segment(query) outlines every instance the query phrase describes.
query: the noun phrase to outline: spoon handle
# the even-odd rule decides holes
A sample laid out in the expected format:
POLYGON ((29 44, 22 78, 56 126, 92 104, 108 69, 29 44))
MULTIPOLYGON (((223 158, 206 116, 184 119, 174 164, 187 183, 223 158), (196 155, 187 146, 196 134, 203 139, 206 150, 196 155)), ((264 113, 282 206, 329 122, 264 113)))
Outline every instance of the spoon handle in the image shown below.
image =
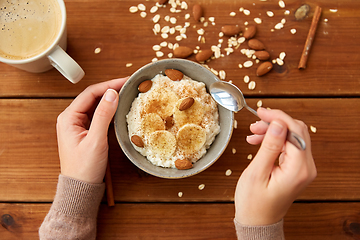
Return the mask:
MULTIPOLYGON (((306 144, 304 140, 297 134, 288 130, 287 136, 287 140, 299 149, 301 150, 305 150, 306 148, 306 144)), ((259 117, 256 111, 250 107, 246 105, 245 104, 245 108, 251 112, 252 113, 259 118, 259 117)), ((267 122, 265 122, 268 124, 271 124, 267 122)))

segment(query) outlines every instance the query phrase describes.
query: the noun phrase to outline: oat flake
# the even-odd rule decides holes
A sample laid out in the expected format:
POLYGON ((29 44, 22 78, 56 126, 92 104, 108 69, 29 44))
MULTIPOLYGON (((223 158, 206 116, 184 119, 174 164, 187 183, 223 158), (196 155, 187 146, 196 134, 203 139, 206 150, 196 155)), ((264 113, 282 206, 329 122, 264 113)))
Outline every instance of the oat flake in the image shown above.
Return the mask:
POLYGON ((96 48, 94 51, 95 54, 99 54, 101 52, 101 48, 96 48))
POLYGON ((250 81, 248 85, 248 87, 250 90, 254 90, 256 86, 256 85, 255 81, 250 81))
POLYGON ((178 197, 182 198, 181 197, 183 196, 183 192, 178 192, 178 197))
POLYGON ((230 169, 228 169, 225 173, 226 176, 230 176, 232 174, 232 170, 230 169))
POLYGON ((318 132, 317 131, 317 128, 313 126, 310 126, 310 130, 314 133, 318 132))
POLYGON ((203 190, 205 188, 205 184, 200 184, 198 187, 199 190, 203 190))

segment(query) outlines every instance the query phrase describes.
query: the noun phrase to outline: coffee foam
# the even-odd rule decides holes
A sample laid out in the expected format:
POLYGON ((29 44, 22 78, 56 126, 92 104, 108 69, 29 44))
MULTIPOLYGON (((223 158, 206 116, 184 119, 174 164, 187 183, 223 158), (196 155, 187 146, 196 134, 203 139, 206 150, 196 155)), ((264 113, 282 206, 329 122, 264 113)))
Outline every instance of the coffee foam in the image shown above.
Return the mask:
POLYGON ((19 60, 33 57, 45 51, 55 40, 60 31, 61 21, 61 12, 59 4, 56 0, 49 1, 41 0, 0 0, 0 56, 8 59, 19 60))

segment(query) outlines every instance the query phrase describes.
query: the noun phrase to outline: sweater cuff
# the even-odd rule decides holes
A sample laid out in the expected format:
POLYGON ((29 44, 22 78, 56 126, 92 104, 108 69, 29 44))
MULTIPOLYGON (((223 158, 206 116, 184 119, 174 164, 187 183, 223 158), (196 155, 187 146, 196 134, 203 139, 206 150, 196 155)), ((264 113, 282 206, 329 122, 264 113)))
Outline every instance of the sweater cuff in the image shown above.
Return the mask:
POLYGON ((103 196, 105 189, 105 183, 97 184, 93 184, 71 178, 60 174, 58 181, 57 190, 52 206, 53 209, 66 215, 77 217, 92 218, 96 218, 99 206, 103 196))
POLYGON ((245 240, 264 240, 262 239, 271 240, 283 240, 285 239, 283 229, 283 220, 271 225, 261 226, 252 226, 244 225, 238 222, 234 218, 234 222, 238 239, 245 240))

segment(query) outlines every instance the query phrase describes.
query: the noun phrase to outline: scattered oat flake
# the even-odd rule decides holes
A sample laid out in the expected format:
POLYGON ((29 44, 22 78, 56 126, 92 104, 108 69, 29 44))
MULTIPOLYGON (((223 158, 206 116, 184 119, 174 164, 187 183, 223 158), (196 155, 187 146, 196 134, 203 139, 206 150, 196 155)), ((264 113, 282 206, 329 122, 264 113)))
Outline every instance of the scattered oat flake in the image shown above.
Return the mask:
POLYGON ((257 103, 257 107, 261 107, 262 105, 262 100, 259 100, 257 103))
POLYGON ((249 83, 250 79, 251 78, 247 75, 245 76, 244 77, 244 81, 245 83, 249 83))
POLYGON ((150 9, 150 13, 155 13, 158 9, 158 7, 156 5, 154 6, 150 9))
POLYGON ((339 10, 336 9, 331 9, 328 11, 335 13, 339 10))
POLYGON ((242 6, 240 9, 239 7, 239 12, 243 12, 244 10, 244 8, 242 6))
POLYGON ((289 31, 293 34, 295 34, 296 33, 296 29, 292 29, 289 31))
POLYGON ((278 59, 277 57, 276 62, 279 66, 282 66, 284 64, 283 59, 282 61, 279 57, 278 59))
POLYGON ((255 23, 260 24, 262 23, 262 20, 259 18, 254 18, 255 23))
POLYGON ((130 67, 134 64, 132 63, 128 63, 127 62, 126 67, 130 67))
POLYGON ((205 184, 200 184, 198 187, 199 190, 203 190, 205 188, 205 184))
POLYGON ((286 10, 284 13, 284 15, 289 15, 290 14, 290 10, 286 10))
POLYGON ((275 14, 271 11, 268 11, 266 12, 269 17, 273 17, 274 15, 275 14))
POLYGON ((244 62, 243 66, 247 68, 251 67, 253 64, 253 62, 251 61, 248 61, 244 62))
POLYGON ((245 15, 250 15, 250 11, 246 9, 244 9, 243 12, 245 15))
POLYGON ((328 19, 324 19, 324 22, 328 22, 328 19))
POLYGON ((284 17, 281 21, 282 24, 284 25, 286 23, 286 19, 284 17))
POLYGON ((141 12, 140 15, 143 19, 144 18, 147 16, 147 13, 145 12, 141 12))
POLYGON ((136 13, 138 11, 138 7, 134 6, 131 6, 129 9, 130 13, 136 13))
POLYGON ((183 196, 183 192, 178 192, 178 197, 182 198, 181 197, 183 196))
POLYGON ((236 13, 234 12, 232 12, 228 15, 232 16, 236 16, 236 13))
POLYGON ((253 158, 252 154, 249 154, 247 157, 248 160, 251 160, 253 158))
POLYGON ((237 128, 237 124, 238 126, 237 120, 234 120, 234 122, 233 126, 236 130, 237 128))
POLYGON ((224 70, 220 70, 219 72, 219 76, 221 80, 225 80, 226 76, 226 72, 224 70))
POLYGON ((101 47, 100 49, 99 47, 95 49, 94 52, 95 54, 99 54, 101 51, 101 47))
POLYGON ((232 148, 232 153, 235 154, 236 153, 236 149, 234 148, 232 148))
POLYGON ((256 86, 256 85, 255 81, 250 81, 248 85, 248 87, 250 90, 254 90, 256 86))
POLYGON ((310 126, 310 130, 314 133, 316 133, 317 129, 316 127, 312 126, 310 126))
POLYGON ((140 4, 137 6, 140 11, 145 11, 146 10, 146 6, 144 4, 140 4))
POLYGON ((274 28, 278 30, 283 28, 284 27, 283 23, 277 23, 274 28))
POLYGON ((278 3, 281 8, 285 8, 285 2, 282 0, 280 0, 278 3))
POLYGON ((210 17, 208 18, 210 22, 214 22, 215 21, 215 17, 210 17))
POLYGON ((284 60, 284 59, 286 55, 286 53, 285 52, 281 52, 279 56, 280 59, 283 60, 284 60))
POLYGON ((226 176, 230 176, 232 174, 232 170, 230 169, 228 169, 225 173, 226 176))
POLYGON ((154 23, 157 23, 160 19, 160 15, 158 14, 154 16, 152 20, 153 20, 154 23))

